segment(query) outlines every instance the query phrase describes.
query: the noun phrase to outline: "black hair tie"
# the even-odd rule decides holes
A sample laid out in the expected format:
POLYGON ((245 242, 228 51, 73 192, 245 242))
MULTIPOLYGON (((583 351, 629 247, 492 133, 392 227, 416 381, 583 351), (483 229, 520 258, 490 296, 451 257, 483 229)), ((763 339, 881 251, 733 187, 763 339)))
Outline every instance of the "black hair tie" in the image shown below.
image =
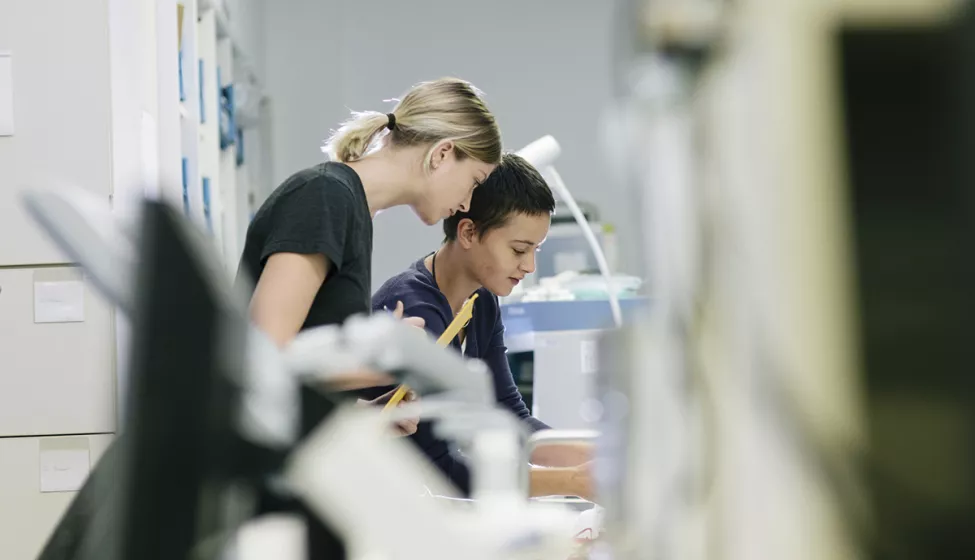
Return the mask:
POLYGON ((386 116, 388 117, 388 122, 386 126, 388 129, 392 131, 395 127, 396 123, 396 119, 394 114, 389 112, 386 116))

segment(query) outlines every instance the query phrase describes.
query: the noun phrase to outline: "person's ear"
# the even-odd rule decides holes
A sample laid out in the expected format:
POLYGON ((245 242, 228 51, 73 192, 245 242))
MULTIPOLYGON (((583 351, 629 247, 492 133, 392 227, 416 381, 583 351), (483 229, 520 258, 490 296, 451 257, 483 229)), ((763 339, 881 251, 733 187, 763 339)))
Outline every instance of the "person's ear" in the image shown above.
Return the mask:
POLYGON ((474 222, 468 218, 463 218, 458 224, 457 238, 462 248, 467 249, 471 248, 475 241, 477 236, 477 232, 474 222))
POLYGON ((436 170, 449 156, 453 151, 455 146, 453 140, 444 140, 437 143, 431 152, 430 159, 430 166, 431 170, 436 170))

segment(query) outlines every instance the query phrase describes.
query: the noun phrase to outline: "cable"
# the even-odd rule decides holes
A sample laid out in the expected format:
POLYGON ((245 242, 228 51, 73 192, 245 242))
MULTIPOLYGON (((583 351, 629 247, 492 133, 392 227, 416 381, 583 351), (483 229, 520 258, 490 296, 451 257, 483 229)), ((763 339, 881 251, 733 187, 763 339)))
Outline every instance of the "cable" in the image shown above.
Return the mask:
POLYGON ((546 170, 550 176, 559 195, 564 201, 582 229, 583 234, 590 246, 596 259, 598 267, 607 284, 607 289, 610 307, 616 328, 622 328, 622 314, 618 296, 605 256, 594 234, 590 225, 573 197, 565 185, 561 177, 553 166, 549 165, 546 170))

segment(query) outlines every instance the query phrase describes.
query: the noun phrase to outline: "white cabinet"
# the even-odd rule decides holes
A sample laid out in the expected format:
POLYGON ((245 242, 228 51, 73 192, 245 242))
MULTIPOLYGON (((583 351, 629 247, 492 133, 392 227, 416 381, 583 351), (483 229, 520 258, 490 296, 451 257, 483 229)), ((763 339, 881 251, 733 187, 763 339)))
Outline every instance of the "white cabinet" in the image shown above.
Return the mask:
POLYGON ((110 109, 109 44, 107 0, 46 0, 41 4, 29 1, 0 2, 0 51, 10 51, 12 61, 12 100, 15 129, 14 136, 0 137, 0 266, 63 263, 66 259, 22 208, 20 197, 25 189, 79 187, 109 197, 112 179, 110 154, 112 117, 110 109))
POLYGON ((115 432, 114 341, 112 337, 112 310, 84 279, 80 270, 72 267, 0 268, 0 437, 115 432), (84 282, 83 322, 35 323, 34 284, 45 282, 84 282))
POLYGON ((37 557, 54 527, 76 495, 76 492, 41 492, 42 450, 47 451, 61 447, 69 447, 73 449, 88 449, 89 465, 94 466, 112 440, 112 435, 94 435, 53 438, 0 438, 0 523, 0 558, 7 560, 25 560, 37 557))

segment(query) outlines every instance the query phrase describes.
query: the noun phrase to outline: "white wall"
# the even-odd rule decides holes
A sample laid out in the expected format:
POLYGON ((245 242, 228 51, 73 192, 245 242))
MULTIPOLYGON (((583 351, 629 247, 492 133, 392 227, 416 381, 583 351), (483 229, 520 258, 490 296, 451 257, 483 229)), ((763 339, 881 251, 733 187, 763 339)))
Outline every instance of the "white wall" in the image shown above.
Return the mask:
MULTIPOLYGON (((559 170, 577 199, 597 203, 604 219, 618 225, 623 270, 636 252, 626 241, 633 231, 624 199, 607 177, 606 165, 599 156, 601 117, 611 97, 614 1, 606 0, 496 0, 487 4, 446 0, 359 0, 352 2, 313 0, 279 0, 265 5, 267 87, 273 103, 273 186, 296 170, 322 160, 320 145, 331 129, 353 109, 385 109, 381 100, 398 96, 414 82, 452 74, 467 79, 486 92, 488 103, 499 119, 507 148, 516 149, 548 132, 556 136, 564 148, 559 170)), ((440 227, 425 228, 408 209, 398 208, 380 215, 375 222, 373 288, 440 243, 440 227)))
POLYGON ((254 71, 261 80, 265 77, 265 26, 264 17, 265 3, 275 5, 264 0, 223 0, 230 15, 230 19, 235 37, 239 39, 242 47, 254 71))

